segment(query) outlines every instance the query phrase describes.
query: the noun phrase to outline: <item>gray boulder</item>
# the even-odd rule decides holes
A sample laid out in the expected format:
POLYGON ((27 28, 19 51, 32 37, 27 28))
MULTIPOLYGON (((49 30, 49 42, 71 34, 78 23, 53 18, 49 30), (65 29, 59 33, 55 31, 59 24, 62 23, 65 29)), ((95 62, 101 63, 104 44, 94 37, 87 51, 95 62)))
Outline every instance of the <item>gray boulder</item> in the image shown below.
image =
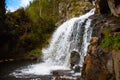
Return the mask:
POLYGON ((80 56, 78 52, 76 51, 72 51, 70 57, 70 66, 72 70, 74 66, 79 64, 80 58, 80 56))

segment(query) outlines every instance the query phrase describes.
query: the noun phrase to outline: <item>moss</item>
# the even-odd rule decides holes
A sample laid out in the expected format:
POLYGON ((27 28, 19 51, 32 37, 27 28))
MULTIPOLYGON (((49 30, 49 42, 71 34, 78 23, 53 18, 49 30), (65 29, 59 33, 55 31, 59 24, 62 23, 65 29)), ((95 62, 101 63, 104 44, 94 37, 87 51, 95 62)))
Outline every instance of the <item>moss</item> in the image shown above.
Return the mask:
POLYGON ((113 29, 109 28, 105 30, 104 33, 105 36, 104 37, 100 44, 101 49, 102 48, 104 48, 107 49, 105 48, 110 49, 119 50, 120 48, 120 35, 116 36, 110 36, 110 34, 112 30, 113 29))
POLYGON ((109 37, 105 37, 102 41, 100 45, 100 47, 104 48, 108 48, 116 50, 120 50, 120 36, 112 36, 114 37, 110 36, 109 37))

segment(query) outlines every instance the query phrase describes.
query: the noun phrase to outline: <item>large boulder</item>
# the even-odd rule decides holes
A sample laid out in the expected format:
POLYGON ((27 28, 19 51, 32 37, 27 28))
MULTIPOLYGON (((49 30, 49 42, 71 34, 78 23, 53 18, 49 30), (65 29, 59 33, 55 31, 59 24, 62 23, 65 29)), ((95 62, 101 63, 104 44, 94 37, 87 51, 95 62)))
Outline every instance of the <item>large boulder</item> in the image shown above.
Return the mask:
POLYGON ((79 72, 77 73, 81 72, 81 68, 82 69, 79 65, 75 65, 73 69, 75 73, 79 72))
POLYGON ((76 51, 72 51, 70 57, 70 62, 71 68, 72 70, 74 66, 79 64, 80 58, 80 56, 78 52, 76 51))

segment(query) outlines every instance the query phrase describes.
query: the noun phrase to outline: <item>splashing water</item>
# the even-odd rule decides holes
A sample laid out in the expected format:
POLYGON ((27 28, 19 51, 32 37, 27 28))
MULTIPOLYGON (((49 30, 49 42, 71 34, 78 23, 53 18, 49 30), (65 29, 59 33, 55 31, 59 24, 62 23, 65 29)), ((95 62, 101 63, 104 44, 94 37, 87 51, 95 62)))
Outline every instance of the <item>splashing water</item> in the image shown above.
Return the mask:
POLYGON ((62 70, 69 69, 70 65, 69 63, 70 55, 71 51, 75 50, 75 51, 79 52, 80 56, 80 61, 79 65, 82 66, 84 61, 84 56, 86 55, 88 46, 89 44, 92 31, 91 22, 92 20, 88 18, 90 16, 94 14, 94 9, 92 10, 86 14, 82 16, 74 18, 71 18, 73 19, 67 21, 57 28, 57 29, 54 33, 51 40, 50 44, 46 49, 45 47, 42 51, 44 54, 44 63, 41 63, 28 66, 29 67, 21 70, 15 70, 17 71, 12 74, 16 76, 21 75, 31 74, 38 75, 49 75, 52 69, 53 70, 59 70, 57 69, 62 70), (17 73, 18 72, 20 73, 17 73))

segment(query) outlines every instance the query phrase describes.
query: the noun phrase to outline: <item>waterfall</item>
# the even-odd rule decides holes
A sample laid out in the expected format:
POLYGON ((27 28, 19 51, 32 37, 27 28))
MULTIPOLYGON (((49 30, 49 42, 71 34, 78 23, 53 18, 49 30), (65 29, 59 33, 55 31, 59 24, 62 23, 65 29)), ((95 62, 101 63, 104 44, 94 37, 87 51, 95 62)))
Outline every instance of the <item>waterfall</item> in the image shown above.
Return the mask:
POLYGON ((69 62, 70 54, 73 50, 79 52, 80 56, 81 56, 80 59, 80 65, 82 65, 84 61, 84 57, 86 54, 88 45, 89 45, 91 35, 92 31, 91 22, 93 20, 89 19, 88 18, 88 17, 94 14, 94 10, 91 10, 90 12, 82 16, 75 18, 72 19, 67 21, 64 23, 59 27, 57 29, 54 33, 52 37, 52 39, 48 48, 45 48, 42 50, 44 54, 44 58, 45 62, 55 65, 60 65, 69 66, 69 62))
POLYGON ((28 68, 26 69, 18 70, 19 73, 14 73, 16 72, 12 73, 16 76, 26 74, 44 75, 50 74, 51 69, 52 70, 69 69, 70 65, 69 61, 71 52, 73 51, 77 51, 80 55, 80 61, 79 65, 82 66, 84 61, 84 56, 86 55, 88 46, 89 44, 92 32, 92 28, 91 24, 92 20, 88 18, 90 16, 94 14, 94 9, 91 10, 91 11, 82 16, 73 18, 72 19, 65 22, 60 26, 57 28, 53 35, 51 39, 51 41, 48 47, 47 48, 43 48, 42 51, 44 53, 44 57, 43 58, 44 62, 42 63, 32 65, 28 66, 28 68))

